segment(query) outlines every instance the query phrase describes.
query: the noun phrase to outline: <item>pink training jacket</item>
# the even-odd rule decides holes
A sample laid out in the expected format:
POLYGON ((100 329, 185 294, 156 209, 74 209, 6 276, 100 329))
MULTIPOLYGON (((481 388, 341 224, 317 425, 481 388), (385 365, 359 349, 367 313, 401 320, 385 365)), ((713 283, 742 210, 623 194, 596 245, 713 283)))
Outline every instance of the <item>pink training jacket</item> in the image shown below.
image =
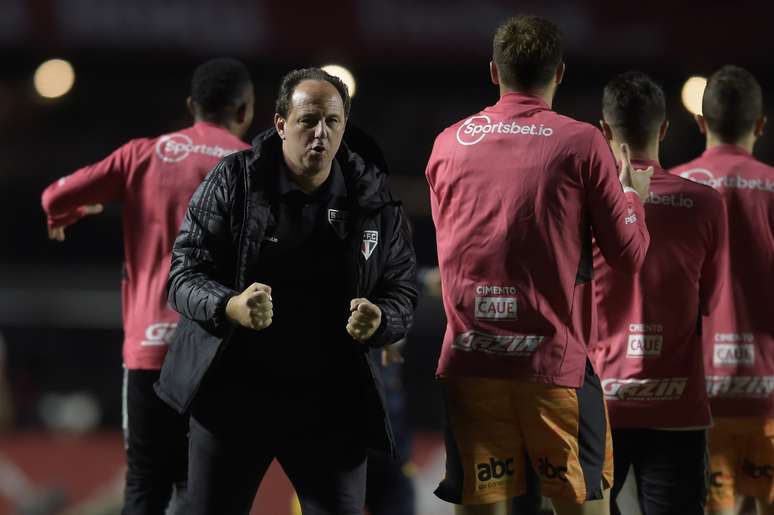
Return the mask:
POLYGON ((743 149, 729 144, 710 148, 699 158, 673 169, 672 173, 713 187, 720 193, 726 205, 729 230, 729 267, 717 310, 704 320, 704 341, 707 388, 711 401, 712 414, 718 416, 737 416, 774 417, 774 169, 758 161, 743 149))
POLYGON ((125 271, 122 283, 122 305, 124 328, 123 358, 127 369, 160 369, 179 315, 167 306, 166 284, 170 266, 172 246, 191 196, 206 175, 223 156, 250 147, 225 129, 205 122, 199 122, 187 129, 155 138, 136 139, 127 143, 100 162, 80 169, 48 186, 42 196, 42 204, 51 228, 67 226, 83 216, 79 208, 88 204, 119 202, 123 204, 125 271))
POLYGON ((590 355, 602 382, 612 428, 680 428, 709 426, 710 411, 704 379, 704 366, 699 321, 700 313, 706 315, 716 307, 724 275, 727 240, 725 209, 720 195, 713 189, 669 174, 654 161, 637 161, 632 164, 637 168, 655 167, 645 211, 651 241, 642 269, 634 275, 620 273, 609 266, 595 245, 594 262, 595 299, 598 310, 598 343, 591 348, 590 355))
POLYGON ((636 272, 645 258, 649 241, 642 205, 635 193, 624 193, 619 181, 617 166, 607 142, 595 127, 552 112, 540 97, 509 92, 496 104, 447 128, 437 138, 426 170, 435 225, 447 327, 437 371, 438 376, 470 376, 518 379, 578 388, 582 384, 588 344, 596 339, 596 317, 591 278, 592 256, 591 248, 592 228, 608 261, 621 271, 636 272))

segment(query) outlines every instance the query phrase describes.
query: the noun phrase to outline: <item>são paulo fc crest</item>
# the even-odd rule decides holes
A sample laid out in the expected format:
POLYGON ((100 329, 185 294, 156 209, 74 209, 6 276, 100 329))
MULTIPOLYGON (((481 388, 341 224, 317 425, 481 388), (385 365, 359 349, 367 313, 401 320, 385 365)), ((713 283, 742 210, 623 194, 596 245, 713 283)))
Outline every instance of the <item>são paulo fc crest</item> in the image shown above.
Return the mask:
POLYGON ((365 259, 368 260, 372 254, 376 247, 378 243, 378 231, 368 230, 363 232, 363 239, 361 248, 361 252, 365 259))

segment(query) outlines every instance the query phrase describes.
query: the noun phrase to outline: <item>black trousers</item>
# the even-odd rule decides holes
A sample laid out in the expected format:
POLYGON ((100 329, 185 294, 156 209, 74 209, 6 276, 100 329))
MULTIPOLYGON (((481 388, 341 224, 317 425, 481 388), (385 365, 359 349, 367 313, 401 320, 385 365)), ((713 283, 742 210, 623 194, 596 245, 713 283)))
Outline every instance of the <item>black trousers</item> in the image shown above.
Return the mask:
POLYGON ((707 451, 707 435, 705 430, 679 431, 668 431, 652 429, 614 429, 612 432, 615 474, 611 497, 611 514, 617 515, 621 514, 616 502, 631 465, 634 471, 638 493, 638 501, 643 515, 703 515, 707 491, 708 470, 707 451))
MULTIPOLYGON (((366 498, 366 506, 370 515, 416 515, 416 496, 412 470, 414 465, 410 462, 413 441, 411 428, 407 420, 405 396, 402 380, 402 364, 391 364, 386 367, 376 366, 377 373, 381 374, 381 378, 385 389, 385 400, 400 458, 397 460, 379 453, 369 451, 366 498)), ((377 363, 381 356, 374 351, 374 358, 377 363)))
POLYGON ((195 403, 190 423, 189 474, 187 494, 178 515, 248 515, 260 483, 272 460, 277 459, 297 492, 304 515, 361 515, 364 509, 366 484, 366 427, 359 392, 322 385, 316 387, 295 387, 285 384, 278 387, 267 385, 236 402, 234 398, 217 401, 212 393, 202 392, 202 401, 195 403))
POLYGON ((188 424, 186 418, 180 415, 158 398, 153 389, 153 385, 159 378, 160 372, 156 370, 125 370, 123 391, 124 437, 127 459, 127 471, 122 515, 164 515, 172 497, 173 491, 184 492, 186 483, 187 469, 188 424))

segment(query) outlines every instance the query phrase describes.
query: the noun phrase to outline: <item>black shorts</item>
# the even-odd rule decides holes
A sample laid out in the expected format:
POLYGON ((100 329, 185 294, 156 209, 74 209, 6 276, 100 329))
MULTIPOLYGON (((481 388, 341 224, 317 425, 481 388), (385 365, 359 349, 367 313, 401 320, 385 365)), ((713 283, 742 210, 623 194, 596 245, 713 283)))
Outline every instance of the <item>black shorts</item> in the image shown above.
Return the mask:
POLYGON ((630 468, 633 467, 640 506, 643 515, 703 515, 708 485, 707 434, 705 430, 672 431, 652 429, 614 429, 612 433, 614 453, 614 484, 611 496, 611 514, 621 514, 616 501, 630 468))

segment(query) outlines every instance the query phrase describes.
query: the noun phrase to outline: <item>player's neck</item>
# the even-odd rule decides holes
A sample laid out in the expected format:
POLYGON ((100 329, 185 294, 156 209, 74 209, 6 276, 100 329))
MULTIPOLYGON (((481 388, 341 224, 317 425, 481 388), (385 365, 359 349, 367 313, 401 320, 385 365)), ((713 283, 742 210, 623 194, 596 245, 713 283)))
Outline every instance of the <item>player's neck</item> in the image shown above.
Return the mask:
POLYGON ((224 122, 220 122, 206 119, 200 116, 194 116, 194 123, 199 123, 201 122, 210 124, 225 130, 231 133, 236 137, 241 139, 244 135, 244 131, 241 125, 234 120, 224 122))
POLYGON ((730 143, 722 140, 710 131, 707 131, 706 138, 706 149, 708 150, 714 147, 721 146, 727 146, 729 145, 738 147, 746 151, 747 153, 752 154, 754 145, 756 140, 755 136, 753 132, 739 139, 738 141, 730 143))
POLYGON ((646 161, 660 163, 659 158, 660 146, 658 140, 647 145, 646 147, 640 148, 633 146, 629 142, 618 140, 614 138, 610 143, 617 161, 620 163, 622 157, 620 153, 620 148, 622 143, 627 143, 630 150, 631 161, 646 161))
POLYGON ((507 87, 501 82, 499 85, 500 98, 509 93, 525 94, 541 98, 547 105, 551 110, 556 88, 554 87, 549 87, 542 90, 530 91, 519 91, 507 87))
POLYGON ((318 190, 326 181, 330 174, 332 164, 329 164, 326 169, 321 169, 313 173, 308 170, 303 170, 294 166, 285 157, 283 170, 294 184, 305 193, 309 195, 318 190))

